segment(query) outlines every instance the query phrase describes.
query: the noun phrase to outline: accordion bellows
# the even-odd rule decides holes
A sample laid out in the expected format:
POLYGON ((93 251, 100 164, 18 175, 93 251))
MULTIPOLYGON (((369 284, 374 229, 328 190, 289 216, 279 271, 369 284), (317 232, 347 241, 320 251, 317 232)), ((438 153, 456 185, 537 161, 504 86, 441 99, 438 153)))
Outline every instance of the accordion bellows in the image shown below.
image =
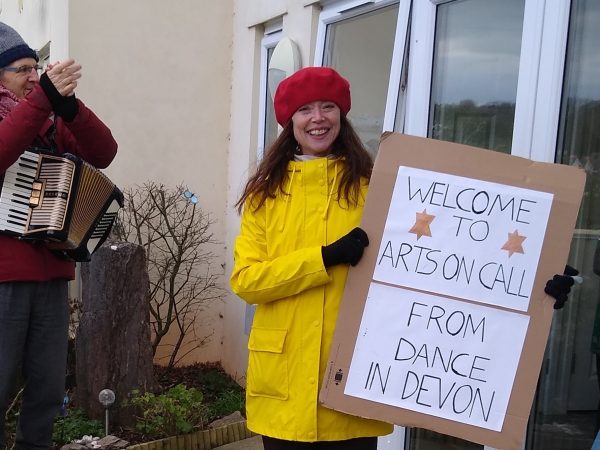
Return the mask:
POLYGON ((87 261, 108 236, 118 211, 123 205, 123 196, 120 190, 100 171, 81 159, 71 154, 53 155, 30 149, 22 154, 19 158, 3 175, 0 189, 0 231, 24 239, 43 241, 47 247, 60 253, 76 261, 87 261))

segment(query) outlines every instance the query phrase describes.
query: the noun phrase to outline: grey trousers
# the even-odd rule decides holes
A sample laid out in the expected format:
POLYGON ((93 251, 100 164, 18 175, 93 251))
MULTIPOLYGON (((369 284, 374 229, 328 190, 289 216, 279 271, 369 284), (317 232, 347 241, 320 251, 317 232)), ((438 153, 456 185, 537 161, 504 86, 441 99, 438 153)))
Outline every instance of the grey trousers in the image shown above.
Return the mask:
POLYGON ((54 280, 47 282, 18 282, 0 283, 0 450, 5 449, 5 414, 14 393, 20 369, 24 387, 22 402, 17 427, 16 448, 20 450, 48 449, 52 448, 52 434, 54 418, 59 412, 65 392, 65 374, 67 353, 69 313, 68 298, 68 284, 66 280, 54 280))

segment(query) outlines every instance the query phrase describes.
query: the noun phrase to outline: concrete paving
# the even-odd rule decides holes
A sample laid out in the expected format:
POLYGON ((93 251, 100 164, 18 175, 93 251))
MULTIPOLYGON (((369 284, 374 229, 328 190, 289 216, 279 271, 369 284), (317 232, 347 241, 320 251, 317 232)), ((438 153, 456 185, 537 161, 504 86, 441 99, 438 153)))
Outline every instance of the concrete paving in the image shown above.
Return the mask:
POLYGON ((231 443, 216 448, 213 450, 263 450, 262 440, 262 436, 255 436, 250 438, 231 443))

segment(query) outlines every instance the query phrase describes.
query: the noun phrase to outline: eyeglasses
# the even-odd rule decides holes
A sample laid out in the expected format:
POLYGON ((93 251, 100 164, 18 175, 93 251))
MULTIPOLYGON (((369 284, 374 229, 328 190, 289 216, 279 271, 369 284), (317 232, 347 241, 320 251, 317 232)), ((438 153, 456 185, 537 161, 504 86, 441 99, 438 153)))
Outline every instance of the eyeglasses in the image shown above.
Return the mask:
POLYGON ((191 203, 196 204, 198 203, 198 199, 195 194, 189 191, 185 191, 183 194, 183 196, 191 202, 191 203))
POLYGON ((5 67, 0 70, 6 71, 13 72, 19 75, 28 75, 30 74, 32 70, 34 70, 39 74, 43 68, 42 66, 38 65, 31 66, 29 65, 21 65, 23 66, 15 67, 5 67))

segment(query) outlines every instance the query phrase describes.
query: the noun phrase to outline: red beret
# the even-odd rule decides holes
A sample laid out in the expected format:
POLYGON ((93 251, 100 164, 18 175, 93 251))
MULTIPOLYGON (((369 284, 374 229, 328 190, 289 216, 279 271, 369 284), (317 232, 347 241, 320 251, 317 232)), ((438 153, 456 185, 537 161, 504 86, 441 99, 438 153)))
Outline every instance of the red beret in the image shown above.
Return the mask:
POLYGON ((285 126, 295 112, 303 105, 316 101, 332 101, 339 107, 343 115, 347 114, 351 107, 350 87, 349 82, 337 73, 334 69, 327 67, 306 67, 298 71, 281 81, 276 91, 274 99, 274 108, 277 121, 281 126, 285 126))

